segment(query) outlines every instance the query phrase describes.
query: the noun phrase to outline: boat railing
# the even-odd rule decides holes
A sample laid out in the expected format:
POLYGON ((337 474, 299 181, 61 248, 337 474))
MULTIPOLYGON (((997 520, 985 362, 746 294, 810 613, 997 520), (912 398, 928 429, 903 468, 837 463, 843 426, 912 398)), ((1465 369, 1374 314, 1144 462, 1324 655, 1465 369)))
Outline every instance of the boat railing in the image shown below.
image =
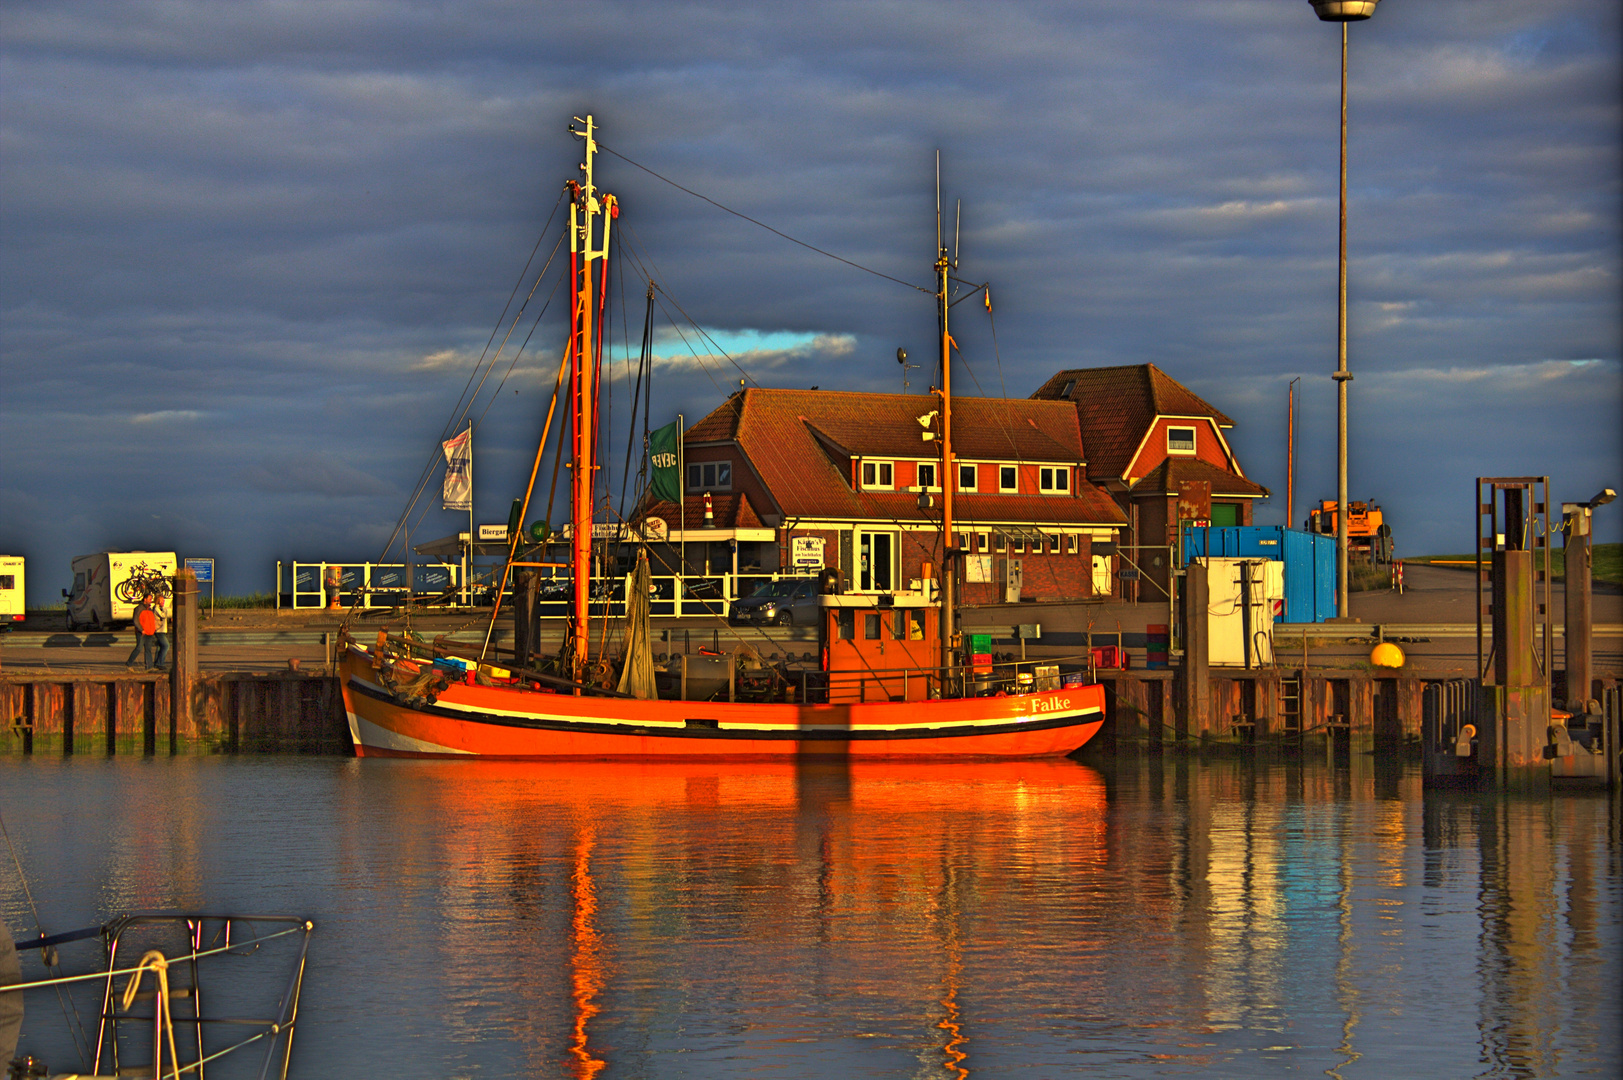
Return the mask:
MULTIPOLYGON (((945 677, 949 697, 981 697, 1041 692, 1095 681, 1089 655, 994 662, 988 665, 954 666, 945 677)), ((800 699, 809 703, 856 703, 918 700, 937 696, 944 677, 939 671, 914 668, 882 669, 873 668, 827 671, 800 671, 800 699)))
POLYGON ((130 1075, 203 1076, 205 1065, 248 1048, 263 1052, 256 1077, 287 1077, 313 921, 298 917, 168 912, 135 912, 120 916, 101 926, 17 942, 19 956, 37 951, 53 976, 7 985, 5 993, 51 988, 60 994, 88 984, 101 983, 97 1033, 94 1042, 83 1032, 83 1044, 94 1060, 80 1063, 99 1074, 130 1075), (257 954, 286 962, 286 978, 259 996, 239 985, 206 995, 202 978, 205 960, 213 979, 227 957, 247 957, 257 954), (103 946, 100 969, 80 975, 58 975, 57 945, 99 937, 103 946), (233 1011, 226 1016, 207 1013, 206 1002, 216 1000, 233 1011), (262 1014, 244 1017, 244 1009, 262 1014))

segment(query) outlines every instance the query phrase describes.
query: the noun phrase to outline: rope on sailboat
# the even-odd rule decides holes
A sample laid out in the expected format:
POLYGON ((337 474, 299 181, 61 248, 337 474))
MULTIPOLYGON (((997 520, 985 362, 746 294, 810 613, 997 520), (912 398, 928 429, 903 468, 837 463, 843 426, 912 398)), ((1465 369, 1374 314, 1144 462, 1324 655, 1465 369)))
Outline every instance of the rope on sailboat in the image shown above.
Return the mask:
POLYGON ((174 1036, 173 1020, 169 1004, 168 962, 161 951, 151 950, 144 954, 128 982, 122 1001, 123 1011, 128 1012, 134 1003, 145 971, 150 970, 154 972, 157 985, 155 1003, 157 1015, 163 1026, 168 1042, 170 1057, 170 1077, 179 1078, 180 1069, 174 1036))
POLYGON ((934 291, 852 261, 796 238, 688 188, 617 152, 600 141, 595 142, 598 150, 612 155, 664 182, 723 211, 764 229, 786 240, 819 254, 862 271, 933 296, 934 291))
MULTIPOLYGON (((453 409, 453 414, 441 434, 439 441, 443 441, 455 427, 459 425, 472 405, 472 400, 463 405, 475 376, 484 364, 492 343, 500 329, 512 304, 512 300, 526 279, 535 254, 547 234, 568 189, 560 188, 559 195, 501 313, 498 317, 485 347, 469 374, 468 379, 453 409)), ((398 537, 416 503, 426 489, 427 481, 442 458, 437 441, 414 486, 414 493, 399 518, 380 556, 381 562, 398 537)), ((545 276, 562 238, 562 233, 546 263, 536 277, 536 287, 545 276)))

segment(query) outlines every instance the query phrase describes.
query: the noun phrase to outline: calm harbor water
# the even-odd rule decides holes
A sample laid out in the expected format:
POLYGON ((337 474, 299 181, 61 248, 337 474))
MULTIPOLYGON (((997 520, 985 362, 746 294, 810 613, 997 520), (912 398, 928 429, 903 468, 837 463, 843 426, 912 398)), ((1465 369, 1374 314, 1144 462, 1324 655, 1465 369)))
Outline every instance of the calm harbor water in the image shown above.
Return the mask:
MULTIPOLYGON (((269 758, 10 760, 0 764, 0 808, 49 931, 93 924, 123 909, 175 907, 308 915, 316 921, 292 1075, 424 1077, 1102 1077, 1326 1075, 1341 1077, 1616 1076, 1623 1058, 1623 851, 1616 800, 1584 794, 1525 800, 1422 793, 1417 770, 1383 773, 1298 762, 1201 762, 1171 757, 1096 768, 1076 763, 818 766, 534 764, 269 758)), ((79 1067, 55 999, 32 995, 22 1041, 58 1069, 79 1067)), ((15 935, 34 923, 7 855, 2 912, 15 935)))

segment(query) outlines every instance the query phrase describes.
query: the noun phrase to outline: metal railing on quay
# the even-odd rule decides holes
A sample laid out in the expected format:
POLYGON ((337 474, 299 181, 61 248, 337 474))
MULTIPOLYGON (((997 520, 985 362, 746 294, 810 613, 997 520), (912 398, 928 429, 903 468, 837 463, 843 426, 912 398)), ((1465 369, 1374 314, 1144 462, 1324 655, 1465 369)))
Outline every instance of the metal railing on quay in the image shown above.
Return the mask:
MULTIPOLYGON (((327 605, 326 579, 330 569, 339 572, 338 599, 341 607, 388 608, 444 598, 453 606, 468 606, 460 602, 465 589, 460 566, 449 564, 276 562, 276 607, 313 611, 327 605)), ((783 581, 811 581, 811 575, 782 573, 725 573, 706 575, 653 575, 650 593, 650 614, 657 618, 729 618, 734 604, 765 585, 783 581)), ((545 621, 569 618, 574 585, 567 571, 549 569, 540 581, 536 615, 545 621)), ((596 579, 590 606, 592 616, 624 617, 628 575, 596 579)), ((467 587, 477 607, 492 605, 496 587, 487 572, 471 574, 467 587)), ((503 591, 503 608, 511 602, 513 591, 511 580, 503 591)))

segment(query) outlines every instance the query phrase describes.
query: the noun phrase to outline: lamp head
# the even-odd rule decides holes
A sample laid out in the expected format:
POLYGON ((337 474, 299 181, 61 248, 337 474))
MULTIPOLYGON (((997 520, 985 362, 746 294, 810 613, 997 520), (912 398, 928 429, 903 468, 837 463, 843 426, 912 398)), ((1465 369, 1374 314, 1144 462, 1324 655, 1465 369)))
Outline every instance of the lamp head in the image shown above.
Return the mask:
POLYGON ((1605 488, 1591 499, 1587 505, 1592 509, 1612 502, 1616 497, 1616 490, 1609 488, 1605 488))
POLYGON ((898 364, 905 365, 907 360, 908 355, 905 349, 899 347, 896 351, 896 357, 898 364))
POLYGON ((1379 0, 1310 0, 1320 21, 1346 22, 1367 20, 1372 16, 1379 0))

